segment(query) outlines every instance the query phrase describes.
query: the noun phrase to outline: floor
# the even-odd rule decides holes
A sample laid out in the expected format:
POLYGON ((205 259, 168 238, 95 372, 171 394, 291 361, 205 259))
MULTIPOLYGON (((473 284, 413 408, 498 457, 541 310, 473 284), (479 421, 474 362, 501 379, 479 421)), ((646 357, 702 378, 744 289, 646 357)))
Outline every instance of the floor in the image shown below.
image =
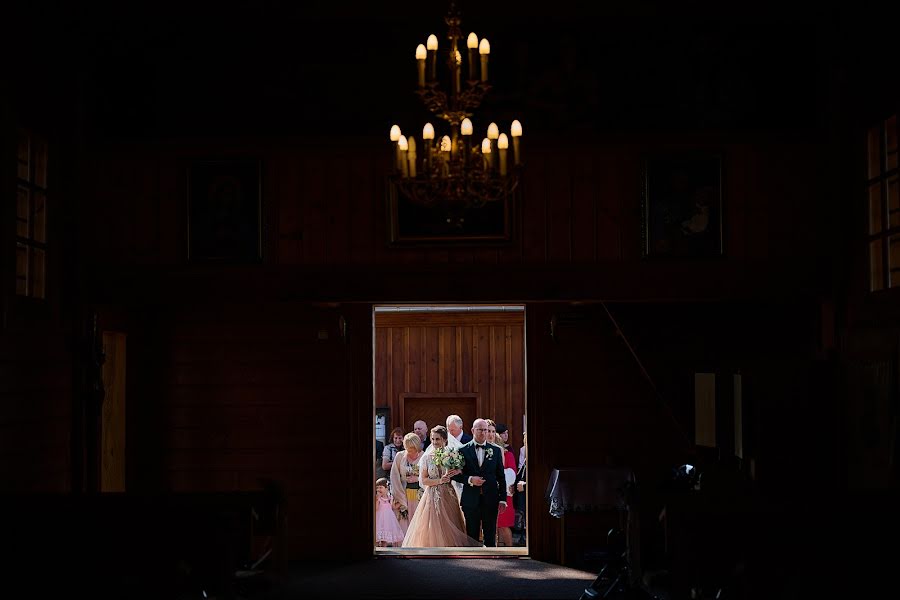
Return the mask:
POLYGON ((596 574, 542 562, 525 557, 478 558, 426 557, 378 557, 354 563, 326 562, 291 565, 287 577, 274 584, 270 583, 257 590, 247 587, 242 592, 245 597, 273 599, 290 598, 366 598, 381 599, 426 598, 451 598, 458 600, 473 598, 495 598, 507 600, 518 598, 577 599, 596 578, 596 574))

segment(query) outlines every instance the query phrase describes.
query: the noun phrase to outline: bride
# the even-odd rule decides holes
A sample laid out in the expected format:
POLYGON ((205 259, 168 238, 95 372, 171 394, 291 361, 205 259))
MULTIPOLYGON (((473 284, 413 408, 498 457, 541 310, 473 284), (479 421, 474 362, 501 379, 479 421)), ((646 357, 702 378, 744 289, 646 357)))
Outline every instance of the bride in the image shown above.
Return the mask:
POLYGON ((445 470, 434 464, 434 449, 448 447, 453 450, 462 446, 457 440, 448 435, 447 429, 442 426, 435 426, 430 433, 431 445, 425 451, 420 462, 420 482, 425 491, 413 516, 402 544, 403 547, 481 547, 482 543, 469 537, 466 533, 466 527, 457 492, 451 484, 451 478, 461 472, 459 469, 445 470))

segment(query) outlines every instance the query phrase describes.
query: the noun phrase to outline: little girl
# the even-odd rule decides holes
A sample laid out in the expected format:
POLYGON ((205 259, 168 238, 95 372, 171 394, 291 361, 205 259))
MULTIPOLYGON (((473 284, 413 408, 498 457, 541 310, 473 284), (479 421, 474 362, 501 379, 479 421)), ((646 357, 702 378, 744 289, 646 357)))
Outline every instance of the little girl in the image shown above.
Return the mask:
POLYGON ((388 492, 388 482, 386 478, 378 478, 375 483, 375 505, 376 545, 382 547, 395 544, 399 546, 404 538, 404 534, 393 511, 391 498, 388 492))

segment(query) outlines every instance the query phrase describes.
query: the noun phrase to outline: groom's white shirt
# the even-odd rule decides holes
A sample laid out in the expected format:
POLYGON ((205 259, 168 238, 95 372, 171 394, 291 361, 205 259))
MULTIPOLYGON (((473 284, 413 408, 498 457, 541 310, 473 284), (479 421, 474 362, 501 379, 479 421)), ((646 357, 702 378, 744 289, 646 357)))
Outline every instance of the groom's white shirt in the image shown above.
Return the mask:
MULTIPOLYGON (((475 449, 478 460, 479 467, 483 466, 484 456, 484 450, 483 446, 476 445, 475 449)), ((473 485, 472 482, 472 476, 470 476, 468 480, 469 485, 473 485)))

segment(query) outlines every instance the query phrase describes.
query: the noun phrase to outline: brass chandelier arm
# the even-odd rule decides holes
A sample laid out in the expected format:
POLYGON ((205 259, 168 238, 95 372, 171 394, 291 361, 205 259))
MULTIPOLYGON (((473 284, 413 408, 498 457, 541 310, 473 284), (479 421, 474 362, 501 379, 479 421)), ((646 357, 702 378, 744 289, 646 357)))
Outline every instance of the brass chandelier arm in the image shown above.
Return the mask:
POLYGON ((474 85, 470 85, 466 90, 460 93, 456 100, 459 109, 464 110, 474 110, 479 107, 484 97, 491 87, 488 83, 480 82, 475 82, 474 85))
POLYGON ((480 207, 507 197, 515 191, 519 183, 518 167, 514 172, 506 176, 486 176, 482 173, 466 176, 459 175, 440 178, 406 178, 394 175, 391 180, 401 194, 413 202, 428 207, 440 206, 465 205, 469 207, 480 207))
POLYGON ((426 87, 418 90, 417 93, 428 110, 437 116, 453 125, 457 125, 466 117, 471 117, 473 113, 480 105, 486 94, 491 88, 489 84, 482 82, 469 82, 469 87, 457 96, 448 98, 447 94, 438 89, 438 83, 430 84, 426 87))

